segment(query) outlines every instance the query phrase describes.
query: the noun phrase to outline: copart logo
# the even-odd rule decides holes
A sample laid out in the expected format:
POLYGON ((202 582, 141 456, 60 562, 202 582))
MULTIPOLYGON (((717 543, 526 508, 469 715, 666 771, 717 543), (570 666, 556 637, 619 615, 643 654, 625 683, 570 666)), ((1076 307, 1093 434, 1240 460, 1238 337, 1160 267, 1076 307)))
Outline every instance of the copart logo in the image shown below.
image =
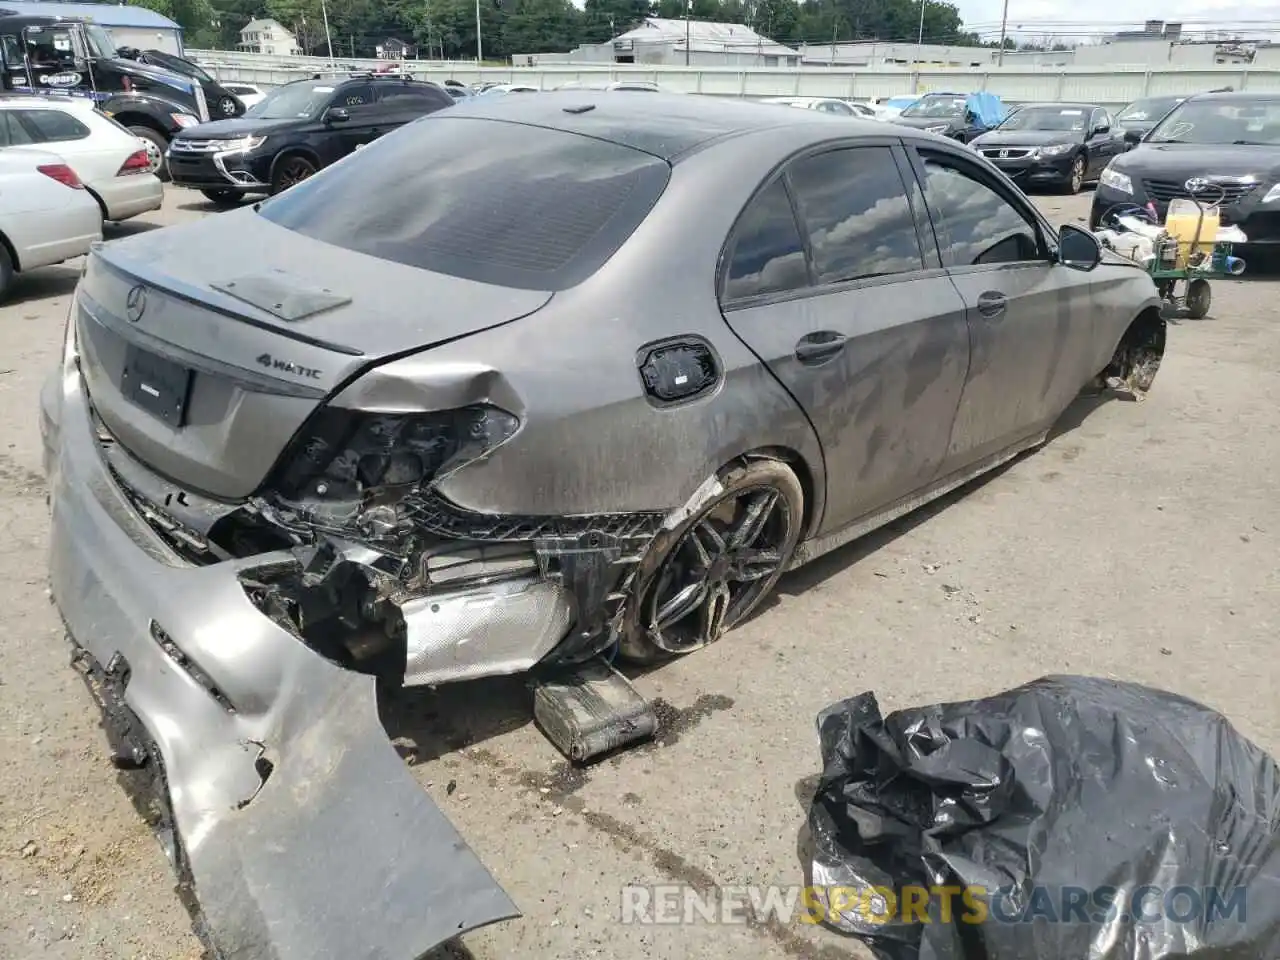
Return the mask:
POLYGON ((274 357, 268 353, 263 353, 256 358, 257 363, 267 369, 312 379, 319 379, 321 373, 319 369, 306 367, 284 359, 274 357))
POLYGON ((63 72, 52 74, 43 74, 38 77, 38 82, 42 85, 57 87, 69 87, 78 85, 82 79, 82 75, 75 72, 63 72))

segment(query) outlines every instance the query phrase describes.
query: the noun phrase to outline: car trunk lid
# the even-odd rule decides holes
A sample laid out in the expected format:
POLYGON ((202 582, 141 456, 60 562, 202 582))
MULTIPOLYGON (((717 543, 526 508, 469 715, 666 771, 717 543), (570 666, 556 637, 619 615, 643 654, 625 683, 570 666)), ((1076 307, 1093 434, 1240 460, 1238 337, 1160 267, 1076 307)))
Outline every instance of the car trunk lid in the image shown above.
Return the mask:
POLYGON ((370 366, 526 316, 550 300, 550 292, 512 289, 422 270, 339 249, 272 224, 248 209, 96 247, 90 257, 74 305, 81 371, 96 412, 115 439, 149 467, 183 487, 223 500, 240 500, 260 486, 290 438, 324 399, 370 366))

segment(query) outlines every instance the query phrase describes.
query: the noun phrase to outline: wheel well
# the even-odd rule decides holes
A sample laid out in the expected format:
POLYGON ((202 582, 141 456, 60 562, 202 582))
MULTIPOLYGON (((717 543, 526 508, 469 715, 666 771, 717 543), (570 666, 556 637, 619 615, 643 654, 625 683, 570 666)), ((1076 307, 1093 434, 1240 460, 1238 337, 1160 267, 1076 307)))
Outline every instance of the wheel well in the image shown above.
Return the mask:
POLYGON ((169 132, 163 128, 159 123, 146 114, 124 112, 114 114, 112 118, 125 127, 143 127, 149 129, 169 140, 169 132))
POLYGON ((1120 381, 1134 394, 1146 393, 1150 388, 1165 352, 1167 336, 1167 324, 1157 307, 1149 307, 1141 311, 1129 325, 1117 346, 1112 359, 1100 377, 1105 381, 1113 378, 1120 381))
POLYGON ((1133 320, 1120 340, 1117 351, 1127 346, 1143 346, 1156 352, 1157 356, 1162 357, 1165 351, 1167 334, 1167 322, 1161 317, 1160 310, 1155 307, 1147 307, 1133 320))
POLYGON ((318 156, 313 152, 305 148, 299 147, 291 147, 282 151, 276 156, 272 162, 271 171, 271 176, 274 177, 280 163, 289 158, 294 156, 301 157, 309 161, 318 170, 321 165, 318 156))
POLYGON ((14 269, 16 273, 22 269, 20 265, 16 250, 9 238, 2 232, 0 232, 0 244, 8 254, 14 269))
POLYGON ((108 211, 102 198, 93 190, 86 185, 85 189, 88 194, 94 198, 100 209, 104 221, 109 219, 108 211))
POLYGON ((804 497, 804 513, 801 526, 801 540, 805 539, 812 532, 810 528, 815 519, 814 513, 816 490, 813 474, 804 458, 797 451, 784 447, 766 447, 749 451, 741 456, 740 460, 763 459, 772 459, 784 463, 793 470, 800 484, 804 497))

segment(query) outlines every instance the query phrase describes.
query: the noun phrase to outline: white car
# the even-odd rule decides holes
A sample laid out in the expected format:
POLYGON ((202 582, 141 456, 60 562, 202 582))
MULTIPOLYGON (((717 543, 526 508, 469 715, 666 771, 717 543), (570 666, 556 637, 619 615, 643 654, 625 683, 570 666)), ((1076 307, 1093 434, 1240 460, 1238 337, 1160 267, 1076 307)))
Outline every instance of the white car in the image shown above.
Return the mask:
POLYGON ((91 101, 83 98, 22 96, 0 99, 0 146, 31 146, 58 155, 75 171, 87 190, 99 202, 104 220, 120 221, 160 208, 163 201, 163 185, 154 172, 154 159, 149 156, 145 143, 118 123, 96 109, 91 101))
MULTIPOLYGON (((0 148, 0 299, 11 289, 17 273, 55 264, 87 253, 92 243, 102 238, 102 214, 97 202, 88 193, 74 171, 60 156, 29 147, 0 148)), ((0 125, 9 119, 0 113, 0 125)))
POLYGON ((761 102, 804 109, 809 109, 836 115, 866 119, 876 119, 875 111, 866 105, 834 98, 806 97, 767 97, 761 102))
POLYGON ((227 82, 220 84, 224 89, 239 99, 246 109, 250 108, 265 99, 266 95, 257 85, 237 82, 227 82))
POLYGON ((478 94, 480 96, 495 96, 504 95, 512 93, 539 92, 539 88, 524 84, 511 83, 509 84, 498 84, 487 87, 478 94))

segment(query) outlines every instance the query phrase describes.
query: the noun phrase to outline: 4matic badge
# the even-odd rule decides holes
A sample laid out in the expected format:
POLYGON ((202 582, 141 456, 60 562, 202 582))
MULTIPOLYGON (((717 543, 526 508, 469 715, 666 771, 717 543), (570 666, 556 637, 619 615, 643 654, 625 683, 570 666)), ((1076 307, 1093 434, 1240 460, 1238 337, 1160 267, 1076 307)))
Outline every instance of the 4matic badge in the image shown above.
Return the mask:
POLYGON ((279 358, 275 358, 267 352, 256 357, 256 362, 267 369, 312 379, 319 379, 321 374, 320 369, 307 367, 279 358))

